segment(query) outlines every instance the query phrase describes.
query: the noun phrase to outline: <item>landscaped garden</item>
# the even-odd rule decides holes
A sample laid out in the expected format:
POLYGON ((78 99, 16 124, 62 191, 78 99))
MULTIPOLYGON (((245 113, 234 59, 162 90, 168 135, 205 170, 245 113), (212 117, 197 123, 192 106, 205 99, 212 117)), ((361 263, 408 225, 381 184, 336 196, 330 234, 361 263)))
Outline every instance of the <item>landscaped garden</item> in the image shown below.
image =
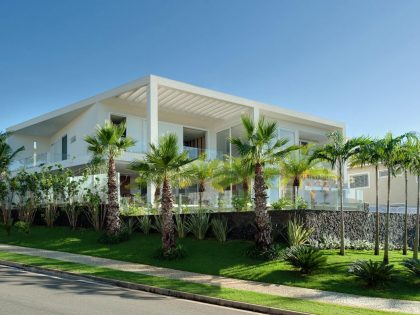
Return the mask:
POLYGON ((130 167, 139 173, 139 184, 154 183, 155 204, 122 207, 118 200, 115 158, 132 145, 132 140, 123 136, 126 127, 108 124, 98 129, 97 134, 85 138, 93 155, 92 163, 78 178, 70 171, 59 166, 45 166, 38 172, 21 171, 13 175, 6 169, 17 152, 12 152, 5 141, 7 135, 0 135, 1 173, 0 195, 4 234, 0 234, 0 243, 69 252, 227 277, 361 295, 420 301, 419 216, 417 211, 414 237, 409 240, 407 223, 400 232, 404 236, 401 244, 392 244, 389 239, 390 229, 389 205, 385 217, 384 240, 381 245, 379 224, 376 220, 374 240, 349 240, 345 237, 346 227, 343 202, 343 168, 346 163, 377 165, 382 162, 388 169, 388 185, 399 169, 420 176, 420 141, 413 133, 394 138, 390 133, 384 139, 374 140, 362 137, 346 140, 338 131, 329 135, 330 143, 311 149, 287 145, 287 139, 277 139, 276 124, 267 122, 263 118, 257 123, 243 117, 244 137, 229 139, 241 156, 225 161, 208 161, 205 156, 197 160, 192 159, 178 148, 176 136, 170 134, 162 137, 157 144, 152 144, 144 160, 134 162, 130 167), (336 179, 338 183, 340 216, 335 236, 327 235, 323 238, 316 238, 314 228, 306 225, 295 217, 289 218, 281 230, 276 230, 271 221, 266 192, 268 182, 275 173, 283 175, 284 184, 293 186, 291 201, 279 200, 274 208, 290 207, 305 211, 306 205, 298 198, 298 190, 305 178, 314 177, 336 179), (237 185, 241 187, 241 194, 236 196, 236 210, 254 210, 255 220, 251 228, 255 241, 229 238, 232 227, 224 216, 209 216, 212 211, 204 206, 202 196, 209 183, 222 190, 228 186, 237 185), (173 188, 197 184, 199 195, 198 208, 187 215, 174 208, 173 188), (95 177, 101 167, 107 174, 107 190, 100 189, 95 177), (66 214, 68 226, 54 226, 61 211, 66 214), (127 208, 141 210, 136 217, 126 213, 127 208), (92 185, 82 188, 87 176, 93 176, 92 185), (81 216, 91 225, 90 229, 80 226, 81 216), (36 217, 43 220, 44 226, 33 225, 36 217), (321 161, 330 163, 331 169, 320 166, 321 161))

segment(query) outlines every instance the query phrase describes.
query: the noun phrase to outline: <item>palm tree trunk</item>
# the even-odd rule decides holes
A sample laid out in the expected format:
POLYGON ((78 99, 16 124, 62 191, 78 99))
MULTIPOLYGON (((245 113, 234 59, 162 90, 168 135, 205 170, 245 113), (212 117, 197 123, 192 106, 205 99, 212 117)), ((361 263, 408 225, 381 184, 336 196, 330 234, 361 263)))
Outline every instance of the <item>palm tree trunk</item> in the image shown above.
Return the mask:
POLYGON ((391 176, 391 171, 389 167, 388 169, 388 173, 387 192, 387 208, 385 222, 385 238, 384 251, 384 255, 383 262, 386 264, 390 263, 389 262, 389 226, 390 208, 390 204, 391 176))
POLYGON ((375 188, 376 200, 376 204, 375 231, 375 244, 374 255, 379 255, 380 250, 379 239, 379 222, 380 224, 379 215, 379 198, 378 179, 378 164, 376 164, 375 167, 375 188))
POLYGON ((404 224, 403 249, 403 255, 407 255, 408 239, 408 234, 407 230, 408 222, 408 176, 407 171, 406 169, 404 173, 405 185, 405 207, 404 220, 404 224))
POLYGON ((242 183, 243 195, 246 200, 248 199, 249 193, 249 184, 247 179, 244 179, 242 183))
POLYGON ((161 191, 160 184, 156 184, 154 195, 154 201, 156 209, 158 209, 159 201, 161 193, 161 191))
POLYGON ((161 204, 162 222, 162 245, 163 253, 165 254, 167 253, 176 246, 175 240, 174 227, 172 215, 173 199, 172 193, 171 186, 166 176, 165 177, 163 183, 161 204))
POLYGON ((271 226, 270 219, 269 215, 267 211, 267 196, 266 191, 267 187, 263 175, 263 168, 260 163, 256 163, 255 168, 254 194, 255 210, 256 229, 257 229, 255 236, 256 245, 259 250, 264 251, 268 249, 272 245, 271 226))
POLYGON ((203 194, 205 190, 205 184, 202 182, 200 182, 199 185, 199 208, 202 208, 203 194))
POLYGON ((340 255, 344 256, 345 254, 345 224, 344 217, 343 196, 343 191, 342 170, 342 163, 340 160, 338 163, 339 171, 338 169, 339 175, 339 198, 341 219, 340 220, 340 255))
POLYGON ((110 156, 108 163, 108 198, 107 225, 107 231, 108 235, 115 235, 119 232, 121 227, 121 223, 119 214, 118 193, 117 180, 117 176, 115 164, 114 157, 110 156))
POLYGON ((420 175, 417 175, 418 188, 417 197, 417 207, 416 218, 415 233, 413 249, 413 257, 414 259, 418 259, 419 242, 420 232, 420 175))
POLYGON ((300 184, 300 183, 299 179, 295 177, 293 183, 293 202, 295 206, 296 209, 296 204, 298 195, 298 191, 300 184))

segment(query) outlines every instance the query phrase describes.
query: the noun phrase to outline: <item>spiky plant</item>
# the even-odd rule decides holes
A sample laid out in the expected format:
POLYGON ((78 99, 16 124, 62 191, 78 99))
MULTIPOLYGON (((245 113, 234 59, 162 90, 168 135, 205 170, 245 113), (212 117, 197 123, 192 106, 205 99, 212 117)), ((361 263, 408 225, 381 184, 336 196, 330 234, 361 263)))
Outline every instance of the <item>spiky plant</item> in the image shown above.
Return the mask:
POLYGON ((352 264, 349 269, 349 273, 355 276, 366 283, 369 287, 375 287, 383 285, 391 279, 394 270, 394 266, 381 262, 369 260, 358 260, 352 264))
POLYGON ((325 265, 327 259, 320 250, 317 249, 310 246, 302 245, 298 245, 287 248, 284 252, 283 258, 287 264, 289 264, 298 269, 303 274, 309 274, 325 265))

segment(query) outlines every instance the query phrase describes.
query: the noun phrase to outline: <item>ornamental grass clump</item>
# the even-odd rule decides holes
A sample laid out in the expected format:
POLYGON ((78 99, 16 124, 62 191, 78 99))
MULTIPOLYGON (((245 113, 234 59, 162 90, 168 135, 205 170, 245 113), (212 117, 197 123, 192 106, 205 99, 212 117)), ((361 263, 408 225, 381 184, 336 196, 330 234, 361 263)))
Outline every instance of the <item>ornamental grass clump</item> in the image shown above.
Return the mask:
POLYGON ((358 260, 352 264, 349 268, 349 273, 355 276, 366 283, 368 287, 375 287, 382 286, 391 279, 394 271, 394 266, 378 261, 374 261, 370 260, 358 260))
POLYGON ((317 249, 310 246, 302 245, 296 245, 298 246, 293 246, 286 249, 283 254, 283 258, 286 263, 298 269, 303 274, 310 274, 315 271, 319 269, 325 265, 327 259, 320 250, 317 249))

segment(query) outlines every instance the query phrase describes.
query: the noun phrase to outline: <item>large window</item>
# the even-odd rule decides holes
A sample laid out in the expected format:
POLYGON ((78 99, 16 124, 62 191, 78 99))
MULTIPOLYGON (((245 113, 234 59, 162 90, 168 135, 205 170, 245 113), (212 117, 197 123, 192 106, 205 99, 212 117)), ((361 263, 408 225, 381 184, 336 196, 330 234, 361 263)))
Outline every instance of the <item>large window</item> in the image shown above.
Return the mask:
POLYGON ((369 177, 368 173, 363 173, 365 174, 357 174, 351 175, 349 176, 350 188, 365 188, 369 187, 369 177))
MULTIPOLYGON (((110 118, 111 122, 115 125, 125 124, 127 128, 126 119, 127 121, 126 117, 116 115, 112 114, 111 114, 110 118)), ((127 131, 127 129, 124 132, 123 137, 126 137, 127 131)))

